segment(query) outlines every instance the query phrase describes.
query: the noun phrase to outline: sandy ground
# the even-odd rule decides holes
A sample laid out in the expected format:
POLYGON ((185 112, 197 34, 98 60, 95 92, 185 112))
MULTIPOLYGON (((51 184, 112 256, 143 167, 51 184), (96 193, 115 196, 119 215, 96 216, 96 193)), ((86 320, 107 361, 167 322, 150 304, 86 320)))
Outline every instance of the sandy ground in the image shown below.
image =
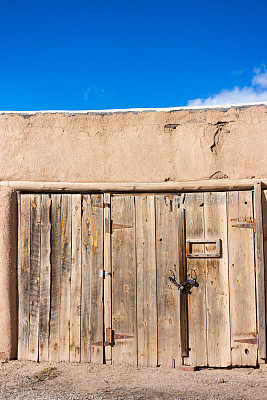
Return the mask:
POLYGON ((246 399, 253 400, 267 400, 267 370, 255 369, 234 369, 230 370, 210 369, 201 370, 194 372, 186 372, 178 370, 158 368, 117 367, 101 365, 85 364, 53 363, 54 364, 12 361, 2 364, 0 372, 1 399, 40 399, 44 400, 69 399, 77 400, 88 399, 174 399, 189 400, 204 399, 213 400, 217 399, 228 400, 246 399))

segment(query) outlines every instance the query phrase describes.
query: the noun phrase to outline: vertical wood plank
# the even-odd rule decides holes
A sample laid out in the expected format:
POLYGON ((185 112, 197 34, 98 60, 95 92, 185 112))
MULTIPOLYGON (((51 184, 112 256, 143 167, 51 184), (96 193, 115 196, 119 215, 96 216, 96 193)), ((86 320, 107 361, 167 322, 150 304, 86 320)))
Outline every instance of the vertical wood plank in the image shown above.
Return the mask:
POLYGON ((157 277, 156 262, 155 239, 155 199, 153 195, 135 197, 136 215, 136 248, 137 270, 137 319, 138 341, 138 366, 157 366, 157 298, 156 283, 157 277))
POLYGON ((61 221, 61 271, 60 294, 60 319, 59 328, 60 340, 59 357, 59 361, 69 361, 69 350, 70 344, 69 340, 70 334, 70 288, 71 266, 71 194, 62 194, 61 221))
MULTIPOLYGON (((227 236, 227 216, 226 193, 204 193, 204 209, 205 231, 205 239, 219 238, 222 242, 222 258, 210 258, 206 260, 207 315, 207 333, 208 355, 208 365, 214 367, 226 367, 231 365, 230 342, 230 328, 229 305, 229 282, 228 259, 227 236)), ((206 245, 206 252, 214 252, 214 245, 206 245)))
POLYGON ((103 195, 91 195, 90 212, 90 221, 89 225, 90 233, 89 249, 90 261, 90 312, 91 316, 90 320, 91 342, 91 361, 95 363, 104 363, 104 346, 93 345, 95 342, 104 341, 104 316, 103 312, 104 290, 104 280, 99 278, 99 272, 101 268, 102 270, 104 265, 103 244, 104 239, 103 230, 103 208, 94 206, 103 203, 103 195))
MULTIPOLYGON (((267 190, 263 190, 262 193, 262 200, 263 224, 264 248, 264 272, 265 290, 265 313, 267 309, 267 190)), ((267 331, 267 319, 266 317, 265 323, 266 329, 266 333, 267 331)))
POLYGON ((178 241, 177 218, 177 203, 173 201, 173 196, 168 196, 160 195, 156 197, 156 249, 157 271, 157 302, 158 324, 158 365, 169 367, 177 367, 181 365, 180 348, 180 343, 179 298, 180 294, 178 288, 169 280, 170 270, 172 270, 177 278, 178 274, 178 241))
POLYGON ((231 344, 232 366, 251 366, 257 364, 257 345, 237 342, 234 340, 253 338, 257 338, 256 315, 255 282, 254 257, 254 246, 253 229, 233 227, 232 225, 253 222, 253 215, 252 192, 243 191, 245 192, 230 192, 227 194, 228 200, 228 237, 229 259, 230 308, 231 336, 231 344))
POLYGON ((112 197, 112 202, 111 217, 114 222, 121 224, 132 225, 134 228, 115 229, 112 234, 112 266, 113 270, 112 285, 112 326, 116 334, 128 334, 130 337, 126 339, 116 339, 115 347, 112 350, 112 364, 117 365, 122 364, 137 365, 137 348, 136 325, 136 268, 135 245, 135 221, 134 196, 120 195, 112 197))
POLYGON ((51 297, 50 326, 49 349, 49 361, 59 361, 59 348, 60 342, 59 331, 60 309, 60 289, 61 267, 61 195, 57 194, 52 194, 51 197, 52 202, 51 207, 51 297))
POLYGON ((29 354, 28 359, 32 361, 38 361, 38 350, 39 328, 39 311, 40 289, 40 247, 41 203, 41 195, 37 195, 33 194, 31 197, 31 235, 30 239, 31 243, 30 250, 30 315, 29 338, 29 354))
MULTIPOLYGON (((178 282, 181 283, 187 281, 187 271, 186 248, 186 243, 185 220, 185 209, 180 207, 177 211, 177 227, 178 251, 178 282)), ((189 357, 189 345, 188 322, 188 294, 179 289, 180 304, 179 308, 180 320, 180 331, 181 353, 181 362, 184 363, 184 357, 189 357)))
POLYGON ((19 255, 18 274, 18 297, 19 301, 18 314, 18 318, 19 322, 18 327, 18 360, 28 360, 29 329, 29 307, 30 267, 30 218, 31 212, 30 199, 30 195, 20 194, 20 207, 19 234, 20 242, 19 251, 20 257, 19 255))
POLYGON ((254 187, 254 207, 255 229, 255 253, 256 275, 256 286, 257 308, 258 341, 258 349, 259 363, 265 363, 267 358, 266 353, 266 317, 265 300, 264 267, 264 250, 263 227, 262 200, 262 189, 260 181, 256 181, 254 187))
POLYGON ((104 333, 103 296, 103 279, 99 279, 99 272, 103 267, 103 207, 94 206, 103 202, 103 195, 83 195, 82 239, 82 279, 81 330, 81 360, 84 362, 90 362, 102 363, 104 359, 103 344, 99 345, 104 339, 104 333))
POLYGON ((50 195, 42 195, 41 220, 41 253, 40 276, 40 312, 39 335, 39 361, 49 361, 49 330, 50 308, 50 288, 51 272, 50 257, 51 249, 50 244, 51 224, 50 219, 51 197, 50 195))
POLYGON ((71 247, 72 251, 71 262, 71 277, 70 300, 70 362, 80 362, 80 343, 81 339, 80 334, 81 310, 81 214, 82 216, 81 204, 82 198, 80 194, 72 194, 72 230, 71 240, 72 242, 71 247))
POLYGON ((82 195, 82 276, 81 299, 81 362, 91 362, 91 345, 90 322, 90 267, 91 269, 90 260, 89 247, 91 230, 90 232, 90 206, 91 202, 90 195, 82 195))
MULTIPOLYGON (((110 233, 111 225, 111 197, 109 193, 105 193, 104 196, 104 269, 107 275, 105 276, 104 283, 104 328, 112 328, 112 304, 111 300, 112 296, 112 282, 111 249, 111 231, 110 233)), ((106 354, 104 356, 106 364, 112 364, 112 347, 107 345, 104 349, 106 354)))
MULTIPOLYGON (((207 331, 206 308, 206 264, 205 259, 197 258, 198 259, 188 258, 187 261, 187 273, 196 273, 198 285, 198 287, 193 287, 191 291, 192 293, 188 295, 188 323, 189 345, 190 350, 189 357, 184 359, 184 363, 188 365, 207 366, 207 331)), ((186 237, 188 239, 204 239, 204 193, 189 193, 185 197, 186 237)), ((204 253, 204 247, 201 243, 197 245, 194 245, 194 252, 204 253)))

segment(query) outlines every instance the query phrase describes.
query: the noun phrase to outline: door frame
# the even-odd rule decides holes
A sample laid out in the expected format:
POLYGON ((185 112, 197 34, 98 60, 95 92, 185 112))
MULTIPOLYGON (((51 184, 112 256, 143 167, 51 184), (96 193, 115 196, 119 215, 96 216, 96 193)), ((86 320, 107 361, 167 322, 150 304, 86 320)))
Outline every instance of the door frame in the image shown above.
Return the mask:
MULTIPOLYGON (((111 193, 154 193, 156 194, 190 192, 202 192, 207 191, 211 192, 224 191, 247 190, 253 190, 254 208, 255 259, 256 273, 257 324, 258 332, 258 344, 259 364, 265 364, 267 356, 266 353, 266 317, 264 263, 263 215, 262 202, 262 190, 267 188, 267 179, 256 180, 250 179, 245 179, 241 180, 207 180, 194 182, 136 183, 74 183, 68 182, 64 183, 58 182, 1 181, 0 187, 7 187, 16 191, 19 196, 22 193, 86 193, 84 192, 104 193, 105 202, 109 202, 111 193)), ((104 267, 108 273, 110 270, 110 245, 108 236, 105 232, 104 237, 104 267)), ((111 285, 110 280, 105 280, 105 290, 110 291, 111 285)), ((105 207, 104 212, 104 218, 109 218, 110 209, 105 207)), ((104 321, 108 323, 112 316, 107 314, 104 321)), ((16 248, 19 242, 16 239, 16 248)), ((108 361, 108 353, 105 360, 108 361)), ((15 245, 12 241, 11 245, 15 245)))

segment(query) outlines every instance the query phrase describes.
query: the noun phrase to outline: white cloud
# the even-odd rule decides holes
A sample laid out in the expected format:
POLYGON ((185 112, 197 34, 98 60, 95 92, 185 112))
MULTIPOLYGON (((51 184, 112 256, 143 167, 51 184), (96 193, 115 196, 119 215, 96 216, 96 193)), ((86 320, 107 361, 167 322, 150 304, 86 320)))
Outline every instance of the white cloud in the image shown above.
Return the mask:
POLYGON ((216 105, 220 105, 240 103, 247 103, 252 102, 267 101, 267 90, 265 90, 267 87, 267 71, 264 65, 263 70, 259 69, 255 69, 254 72, 255 74, 252 80, 252 85, 248 87, 241 88, 237 86, 230 90, 224 89, 220 91, 220 92, 205 99, 201 98, 194 99, 188 101, 188 106, 216 105))
POLYGON ((264 88, 267 88, 267 72, 266 68, 264 68, 264 72, 260 73, 262 72, 258 70, 255 71, 256 73, 252 80, 252 85, 257 86, 264 88))
POLYGON ((104 97, 105 95, 105 89, 103 88, 97 88, 95 85, 90 88, 87 88, 87 89, 84 95, 85 100, 87 100, 91 97, 95 98, 96 97, 104 97))

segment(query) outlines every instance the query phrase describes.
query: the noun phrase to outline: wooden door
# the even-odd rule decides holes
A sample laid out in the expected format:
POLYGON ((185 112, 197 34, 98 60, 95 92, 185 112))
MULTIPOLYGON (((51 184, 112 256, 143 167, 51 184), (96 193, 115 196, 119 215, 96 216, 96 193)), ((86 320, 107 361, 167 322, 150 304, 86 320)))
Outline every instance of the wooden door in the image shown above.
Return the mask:
POLYGON ((138 366, 157 366, 178 367, 181 363, 189 365, 219 367, 256 365, 258 355, 255 286, 253 212, 252 191, 236 192, 171 194, 110 195, 78 194, 21 194, 19 206, 19 253, 18 276, 19 320, 18 358, 22 360, 94 362, 114 364, 128 364, 138 366), (186 289, 180 290, 178 286, 187 280, 186 289), (194 285, 188 284, 189 276, 194 285))
POLYGON ((196 240, 193 251, 199 255, 195 257, 187 257, 187 272, 193 270, 196 274, 199 287, 188 296, 188 313, 189 357, 184 358, 184 364, 217 367, 257 365, 257 336, 256 313, 254 253, 253 216, 252 192, 243 191, 241 192, 215 193, 193 193, 185 195, 184 204, 186 219, 186 239, 196 240), (211 240, 221 239, 221 256, 207 256, 207 253, 216 253, 216 245, 211 240), (201 240, 208 240, 208 243, 200 243, 201 240))
POLYGON ((160 365, 172 367, 179 366, 181 362, 180 339, 179 298, 178 290, 169 280, 170 269, 178 273, 178 243, 177 212, 178 204, 175 200, 176 196, 132 195, 116 195, 111 197, 111 231, 112 291, 112 328, 115 334, 115 344, 112 348, 112 361, 113 365, 124 364, 143 366, 156 366, 160 365))
POLYGON ((99 277, 99 272, 103 267, 103 195, 57 194, 21 194, 19 205, 19 252, 18 275, 19 320, 18 333, 18 359, 22 360, 45 361, 64 361, 103 362, 103 281, 99 277))
POLYGON ((189 365, 219 367, 257 365, 257 338, 256 315, 253 219, 252 191, 251 192, 197 193, 173 195, 111 195, 111 267, 112 271, 111 286, 112 300, 109 305, 110 323, 115 335, 115 343, 111 349, 111 359, 113 364, 127 364, 145 366, 178 366, 182 363, 189 365), (196 284, 185 293, 177 288, 169 279, 172 270, 178 282, 186 281, 189 276, 196 279, 196 284))

